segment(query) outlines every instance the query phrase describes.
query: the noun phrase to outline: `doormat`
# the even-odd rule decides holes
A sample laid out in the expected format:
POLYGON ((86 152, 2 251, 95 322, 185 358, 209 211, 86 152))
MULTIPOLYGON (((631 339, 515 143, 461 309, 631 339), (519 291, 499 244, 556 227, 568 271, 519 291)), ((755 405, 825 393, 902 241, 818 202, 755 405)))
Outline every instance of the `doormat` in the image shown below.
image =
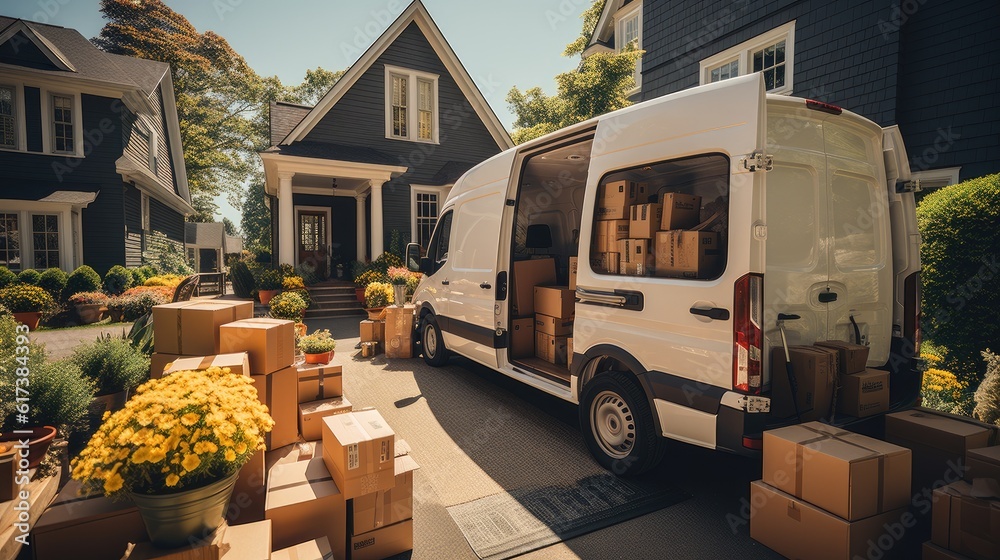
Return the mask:
POLYGON ((600 474, 581 479, 574 485, 544 487, 537 489, 519 489, 506 493, 496 494, 446 508, 479 558, 486 560, 500 560, 512 557, 647 514, 678 503, 690 496, 670 487, 652 487, 618 478, 610 474, 600 474))

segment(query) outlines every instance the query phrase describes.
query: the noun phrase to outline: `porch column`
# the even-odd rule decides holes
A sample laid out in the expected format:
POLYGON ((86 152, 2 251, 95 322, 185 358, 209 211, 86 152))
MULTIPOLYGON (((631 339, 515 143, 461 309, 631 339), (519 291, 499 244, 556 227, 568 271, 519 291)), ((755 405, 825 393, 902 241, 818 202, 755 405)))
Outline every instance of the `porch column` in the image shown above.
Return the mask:
POLYGON ((384 252, 383 225, 382 187, 385 181, 374 179, 370 180, 372 200, 371 205, 371 249, 372 253, 371 257, 373 261, 384 252))
POLYGON ((279 172, 278 207, 279 226, 278 239, 279 263, 294 265, 295 237, 295 227, 294 208, 292 190, 292 178, 295 172, 279 172))
POLYGON ((357 223, 356 230, 356 249, 357 253, 356 260, 364 262, 367 251, 366 221, 365 202, 367 197, 364 193, 355 195, 356 203, 356 219, 357 223))

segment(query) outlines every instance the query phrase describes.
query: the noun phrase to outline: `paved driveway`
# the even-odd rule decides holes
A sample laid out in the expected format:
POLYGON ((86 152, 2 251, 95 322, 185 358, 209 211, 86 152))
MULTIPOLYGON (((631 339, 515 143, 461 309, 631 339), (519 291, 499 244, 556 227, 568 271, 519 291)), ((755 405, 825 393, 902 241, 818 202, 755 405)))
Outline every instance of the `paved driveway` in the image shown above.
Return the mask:
POLYGON ((33 341, 45 345, 47 357, 51 360, 59 360, 70 356, 75 348, 81 344, 92 342, 104 334, 110 334, 117 336, 128 333, 133 323, 116 323, 114 324, 36 331, 32 332, 30 336, 33 341))

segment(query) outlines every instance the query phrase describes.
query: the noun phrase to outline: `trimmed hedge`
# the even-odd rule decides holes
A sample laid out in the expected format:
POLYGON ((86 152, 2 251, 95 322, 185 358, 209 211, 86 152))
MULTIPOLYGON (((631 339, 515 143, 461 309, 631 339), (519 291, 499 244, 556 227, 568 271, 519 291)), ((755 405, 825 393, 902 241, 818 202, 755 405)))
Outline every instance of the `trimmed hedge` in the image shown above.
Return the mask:
POLYGON ((10 284, 17 282, 18 278, 17 275, 5 266, 0 266, 0 289, 4 288, 10 284))
POLYGON ((42 273, 37 285, 48 291, 53 298, 59 299, 65 288, 68 279, 68 275, 59 268, 50 268, 42 273))
POLYGON ((87 265, 82 265, 75 270, 70 274, 63 292, 62 298, 64 301, 74 294, 81 292, 87 292, 100 291, 102 286, 101 277, 94 269, 87 265))
POLYGON ((110 295, 119 295, 134 285, 132 274, 124 267, 120 265, 115 265, 109 269, 104 278, 103 283, 104 291, 110 295))
POLYGON ((38 285, 41 275, 37 270, 31 269, 26 269, 21 272, 18 276, 18 282, 22 284, 33 285, 38 285))

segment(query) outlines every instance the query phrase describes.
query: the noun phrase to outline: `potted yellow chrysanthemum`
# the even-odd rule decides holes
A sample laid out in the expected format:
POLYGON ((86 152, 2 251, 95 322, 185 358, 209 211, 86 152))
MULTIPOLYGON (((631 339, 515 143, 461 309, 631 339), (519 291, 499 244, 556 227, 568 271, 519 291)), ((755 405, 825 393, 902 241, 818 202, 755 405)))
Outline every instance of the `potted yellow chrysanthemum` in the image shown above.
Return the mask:
POLYGON ((275 424, 259 400, 249 377, 230 373, 229 369, 216 367, 203 371, 180 371, 141 385, 122 410, 104 415, 104 422, 72 464, 72 476, 91 491, 101 492, 110 497, 129 496, 140 511, 151 541, 157 546, 170 548, 185 544, 191 536, 201 536, 217 528, 221 522, 239 471, 256 451, 264 449, 264 436, 275 424))

